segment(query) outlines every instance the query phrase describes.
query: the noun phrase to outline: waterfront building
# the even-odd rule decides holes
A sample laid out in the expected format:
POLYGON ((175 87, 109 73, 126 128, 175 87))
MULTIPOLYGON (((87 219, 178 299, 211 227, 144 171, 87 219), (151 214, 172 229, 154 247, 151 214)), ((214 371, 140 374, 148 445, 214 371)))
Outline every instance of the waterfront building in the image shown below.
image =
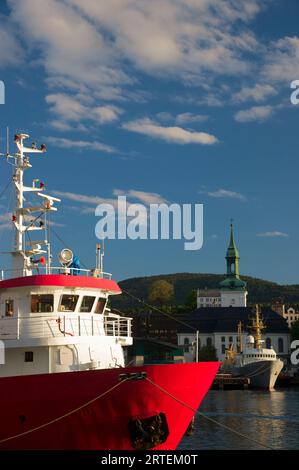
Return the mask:
MULTIPOLYGON (((199 343, 199 349, 205 346, 215 347, 217 358, 221 361, 225 360, 226 352, 231 346, 236 350, 238 346, 238 323, 241 322, 243 331, 242 336, 243 345, 250 331, 251 320, 254 315, 253 311, 248 307, 219 307, 217 308, 200 308, 189 314, 184 316, 185 325, 178 325, 177 334, 179 347, 184 347, 186 361, 194 361, 196 354, 196 331, 198 331, 199 343)), ((261 313, 263 319, 266 327, 263 333, 263 339, 265 347, 269 348, 273 347, 279 357, 287 362, 289 356, 290 346, 290 333, 287 323, 283 317, 269 308, 262 308, 261 313)))

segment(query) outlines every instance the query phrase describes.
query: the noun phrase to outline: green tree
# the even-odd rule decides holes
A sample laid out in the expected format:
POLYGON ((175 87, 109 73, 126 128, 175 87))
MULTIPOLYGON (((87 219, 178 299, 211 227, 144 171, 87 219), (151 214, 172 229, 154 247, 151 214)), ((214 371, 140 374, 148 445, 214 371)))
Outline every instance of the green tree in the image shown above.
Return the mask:
POLYGON ((216 349, 212 346, 204 346, 199 350, 198 359, 201 362, 208 362, 217 361, 216 349))
POLYGON ((150 285, 148 296, 148 300, 150 303, 162 305, 169 304, 173 301, 174 297, 174 288, 172 284, 164 280, 157 280, 150 285))
POLYGON ((194 289, 187 295, 185 303, 186 310, 194 311, 197 307, 197 291, 198 290, 194 289))
POLYGON ((291 331, 291 336, 292 340, 299 340, 299 320, 298 320, 292 324, 291 331))

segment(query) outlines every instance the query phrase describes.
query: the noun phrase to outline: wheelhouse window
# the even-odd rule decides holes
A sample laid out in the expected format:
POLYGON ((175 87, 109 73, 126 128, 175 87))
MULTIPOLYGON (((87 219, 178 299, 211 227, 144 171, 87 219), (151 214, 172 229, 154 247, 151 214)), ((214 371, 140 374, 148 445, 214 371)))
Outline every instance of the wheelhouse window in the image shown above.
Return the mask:
POLYGON ((75 311, 79 296, 77 295, 71 295, 66 294, 62 295, 59 307, 59 311, 62 312, 71 312, 75 311))
POLYGON ((38 313, 53 312, 54 299, 54 295, 52 294, 44 294, 38 295, 34 294, 32 295, 31 296, 31 312, 34 313, 38 313))
POLYGON ((99 298, 97 301, 96 307, 95 309, 95 313, 99 314, 103 313, 106 303, 106 299, 102 298, 99 298))
POLYGON ((80 312, 87 312, 85 313, 91 312, 95 300, 95 296, 84 296, 82 300, 80 308, 80 312))
POLYGON ((13 316, 14 312, 14 301, 12 299, 9 299, 5 300, 5 316, 9 317, 13 316))

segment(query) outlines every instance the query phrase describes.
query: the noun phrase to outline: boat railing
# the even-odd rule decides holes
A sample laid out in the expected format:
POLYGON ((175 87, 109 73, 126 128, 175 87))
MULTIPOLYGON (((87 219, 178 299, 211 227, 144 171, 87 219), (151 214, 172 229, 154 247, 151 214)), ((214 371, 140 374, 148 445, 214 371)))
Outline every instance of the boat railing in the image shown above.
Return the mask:
POLYGON ((49 316, 33 316, 10 318, 2 318, 0 321, 0 340, 21 340, 26 339, 70 337, 95 336, 113 336, 117 338, 126 338, 131 337, 131 323, 132 319, 128 317, 111 317, 100 314, 82 315, 67 314, 63 315, 56 314, 49 316))
POLYGON ((127 337, 131 337, 131 325, 132 319, 127 317, 119 317, 113 315, 113 316, 104 317, 104 327, 106 336, 127 337))
POLYGON ((2 280, 19 277, 23 277, 44 274, 49 274, 68 275, 93 277, 103 279, 111 279, 113 274, 108 273, 95 269, 83 269, 79 268, 65 267, 62 266, 56 267, 37 266, 31 269, 21 269, 15 270, 11 269, 5 270, 1 270, 0 275, 0 279, 2 280))

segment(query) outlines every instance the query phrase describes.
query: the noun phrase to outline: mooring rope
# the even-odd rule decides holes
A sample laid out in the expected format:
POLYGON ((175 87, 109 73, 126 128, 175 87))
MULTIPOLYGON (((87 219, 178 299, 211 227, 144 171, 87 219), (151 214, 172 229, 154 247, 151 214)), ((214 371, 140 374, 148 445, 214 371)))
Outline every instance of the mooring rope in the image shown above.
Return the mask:
POLYGON ((170 397, 179 403, 192 411, 200 416, 217 425, 231 432, 260 446, 270 450, 275 450, 274 448, 266 445, 240 432, 233 428, 205 415, 205 414, 199 411, 198 411, 189 405, 173 395, 154 382, 150 379, 146 377, 146 380, 156 387, 162 392, 170 397))
POLYGON ((0 440, 0 445, 5 442, 19 438, 49 426, 52 424, 57 422, 77 412, 95 402, 99 400, 110 393, 124 383, 131 379, 128 377, 121 381, 104 392, 80 406, 54 419, 48 422, 18 434, 0 440))

